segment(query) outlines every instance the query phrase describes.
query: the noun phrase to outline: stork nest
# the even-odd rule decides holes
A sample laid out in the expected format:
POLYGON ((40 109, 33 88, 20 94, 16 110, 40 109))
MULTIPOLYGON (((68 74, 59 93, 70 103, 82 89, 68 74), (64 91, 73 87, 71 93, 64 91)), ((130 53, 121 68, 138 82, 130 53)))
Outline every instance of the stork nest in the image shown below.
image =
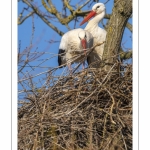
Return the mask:
POLYGON ((117 66, 117 65, 110 69, 108 72, 95 70, 91 68, 88 68, 83 71, 66 76, 61 76, 55 84, 51 84, 54 77, 50 76, 49 77, 50 88, 42 88, 27 95, 26 99, 18 110, 18 149, 21 150, 92 150, 132 150, 132 65, 123 65, 123 71, 115 71, 117 66))

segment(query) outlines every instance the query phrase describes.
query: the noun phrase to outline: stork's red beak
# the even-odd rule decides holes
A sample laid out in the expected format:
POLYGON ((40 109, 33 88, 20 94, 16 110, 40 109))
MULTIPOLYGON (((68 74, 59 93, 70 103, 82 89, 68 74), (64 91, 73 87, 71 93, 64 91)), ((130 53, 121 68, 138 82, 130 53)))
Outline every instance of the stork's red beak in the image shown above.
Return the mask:
POLYGON ((81 40, 82 48, 85 49, 85 50, 84 53, 85 51, 85 55, 86 57, 86 47, 87 49, 86 45, 87 43, 85 39, 83 39, 81 40))
POLYGON ((96 12, 92 10, 84 19, 80 24, 80 26, 84 24, 86 22, 91 18, 95 16, 96 14, 96 12))

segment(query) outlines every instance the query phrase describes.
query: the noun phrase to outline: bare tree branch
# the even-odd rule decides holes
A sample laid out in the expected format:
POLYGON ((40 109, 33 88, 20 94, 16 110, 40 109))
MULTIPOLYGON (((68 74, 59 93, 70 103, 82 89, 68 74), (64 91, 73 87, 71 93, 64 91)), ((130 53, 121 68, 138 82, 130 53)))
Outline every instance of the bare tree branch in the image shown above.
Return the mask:
POLYGON ((126 26, 132 33, 132 25, 128 22, 127 22, 126 26))
POLYGON ((65 6, 69 9, 72 14, 74 10, 73 9, 69 3, 68 0, 64 0, 64 2, 65 6))
POLYGON ((122 60, 126 60, 132 58, 132 50, 130 50, 126 52, 123 51, 121 47, 119 51, 120 55, 120 59, 122 60))
POLYGON ((77 9, 79 10, 81 9, 90 2, 90 0, 88 0, 77 9))
POLYGON ((22 17, 21 13, 20 16, 18 18, 18 25, 22 24, 25 20, 34 14, 34 11, 31 12, 23 18, 22 17))
POLYGON ((37 15, 49 26, 61 36, 64 34, 62 31, 58 30, 58 28, 53 25, 45 18, 43 16, 35 6, 34 6, 26 0, 23 0, 24 4, 25 3, 32 8, 37 15))

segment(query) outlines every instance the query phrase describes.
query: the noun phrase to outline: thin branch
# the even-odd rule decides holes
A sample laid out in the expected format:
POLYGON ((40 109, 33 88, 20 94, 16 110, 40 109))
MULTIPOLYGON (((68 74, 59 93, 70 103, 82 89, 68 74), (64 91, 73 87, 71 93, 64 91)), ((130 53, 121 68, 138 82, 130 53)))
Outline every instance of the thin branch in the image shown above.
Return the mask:
POLYGON ((52 13, 52 9, 48 7, 44 0, 41 0, 42 4, 49 13, 52 13))
POLYGON ((112 14, 105 14, 104 18, 106 19, 110 19, 111 15, 112 14))
POLYGON ((21 20, 22 16, 19 16, 18 19, 18 25, 22 24, 25 20, 34 14, 34 11, 31 12, 22 19, 21 20))
POLYGON ((121 47, 119 51, 120 57, 121 58, 119 59, 124 60, 132 58, 132 50, 130 50, 126 52, 123 51, 121 47))
POLYGON ((74 10, 73 9, 70 4, 69 4, 67 0, 64 0, 64 5, 69 9, 72 14, 74 10))
POLYGON ((111 0, 106 0, 107 1, 103 3, 105 4, 107 3, 111 0))
MULTIPOLYGON (((68 115, 75 110, 82 104, 90 97, 96 92, 97 88, 93 91, 93 92, 80 103, 73 109, 64 115, 68 115)), ((61 115, 60 117, 62 117, 61 115)))
POLYGON ((58 29, 58 28, 51 24, 47 19, 43 17, 39 14, 38 14, 41 19, 50 27, 55 31, 61 36, 65 33, 59 30, 58 29))
POLYGON ((105 89, 109 94, 112 100, 112 103, 110 111, 110 119, 113 124, 117 124, 116 123, 113 119, 112 117, 112 113, 115 102, 114 98, 110 92, 106 87, 105 89))
POLYGON ((120 130, 123 141, 124 142, 125 150, 127 150, 127 146, 123 135, 122 130, 120 130))
POLYGON ((26 80, 39 76, 46 73, 50 72, 49 69, 48 71, 42 72, 38 74, 34 75, 36 76, 31 76, 27 78, 20 80, 17 82, 19 83, 26 80))
POLYGON ((25 67, 27 63, 28 65, 28 60, 29 59, 25 60, 23 66, 19 69, 18 73, 20 73, 25 67))
POLYGON ((132 33, 132 25, 128 22, 127 22, 126 26, 132 33))
POLYGON ((37 15, 50 27, 55 31, 61 36, 64 34, 62 31, 58 30, 58 28, 53 25, 45 18, 43 16, 35 6, 34 6, 26 0, 23 0, 24 4, 25 3, 32 8, 37 15))
POLYGON ((78 8, 80 10, 81 9, 91 1, 89 0, 88 0, 78 8))

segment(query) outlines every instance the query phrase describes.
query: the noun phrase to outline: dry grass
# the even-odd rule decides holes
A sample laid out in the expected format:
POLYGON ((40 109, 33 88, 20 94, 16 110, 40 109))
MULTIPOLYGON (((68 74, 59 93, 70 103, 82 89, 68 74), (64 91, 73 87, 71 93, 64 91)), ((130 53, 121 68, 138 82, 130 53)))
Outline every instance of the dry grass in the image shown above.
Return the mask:
POLYGON ((124 71, 121 73, 114 70, 119 65, 115 64, 110 72, 99 71, 89 68, 88 68, 81 72, 75 73, 70 76, 60 76, 56 84, 52 84, 54 78, 50 74, 47 80, 51 86, 48 88, 42 88, 33 93, 28 94, 26 98, 28 101, 24 102, 18 110, 18 149, 21 150, 132 150, 132 65, 124 65, 124 71))

